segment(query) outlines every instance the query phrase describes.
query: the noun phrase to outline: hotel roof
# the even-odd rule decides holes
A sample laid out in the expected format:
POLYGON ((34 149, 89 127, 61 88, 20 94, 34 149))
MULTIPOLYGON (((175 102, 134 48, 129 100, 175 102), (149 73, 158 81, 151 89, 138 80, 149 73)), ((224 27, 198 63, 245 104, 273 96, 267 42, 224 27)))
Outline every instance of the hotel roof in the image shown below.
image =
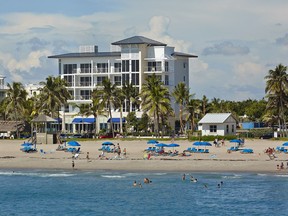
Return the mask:
POLYGON ((119 45, 136 44, 145 44, 155 46, 168 46, 165 44, 151 39, 141 36, 135 36, 125 39, 112 43, 112 45, 119 45))
POLYGON ((56 55, 52 56, 48 56, 48 58, 71 58, 88 57, 119 57, 121 56, 121 52, 82 52, 84 53, 80 52, 82 53, 71 53, 56 55))

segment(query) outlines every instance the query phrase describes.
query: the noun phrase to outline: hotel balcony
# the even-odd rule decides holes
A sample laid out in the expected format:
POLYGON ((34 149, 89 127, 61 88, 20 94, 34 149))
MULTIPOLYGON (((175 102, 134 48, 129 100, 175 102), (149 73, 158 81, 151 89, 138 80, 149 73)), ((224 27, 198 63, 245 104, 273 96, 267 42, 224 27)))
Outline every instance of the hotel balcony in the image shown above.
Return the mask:
POLYGON ((145 67, 144 72, 145 73, 158 73, 169 72, 169 69, 166 67, 157 66, 153 67, 154 66, 147 66, 149 67, 145 67))
POLYGON ((91 101, 91 95, 77 95, 73 96, 72 94, 72 99, 71 99, 66 102, 70 103, 68 102, 83 101, 91 101))

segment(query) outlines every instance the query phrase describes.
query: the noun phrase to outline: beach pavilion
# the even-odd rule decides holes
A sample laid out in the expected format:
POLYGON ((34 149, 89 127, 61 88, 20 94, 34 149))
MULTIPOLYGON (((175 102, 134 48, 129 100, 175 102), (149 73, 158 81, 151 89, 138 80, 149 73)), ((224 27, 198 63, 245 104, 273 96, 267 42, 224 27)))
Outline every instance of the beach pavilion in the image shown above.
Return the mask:
POLYGON ((221 135, 219 136, 232 135, 236 135, 236 120, 234 116, 230 113, 208 113, 199 121, 198 125, 199 129, 202 133, 202 136, 216 136, 221 135))

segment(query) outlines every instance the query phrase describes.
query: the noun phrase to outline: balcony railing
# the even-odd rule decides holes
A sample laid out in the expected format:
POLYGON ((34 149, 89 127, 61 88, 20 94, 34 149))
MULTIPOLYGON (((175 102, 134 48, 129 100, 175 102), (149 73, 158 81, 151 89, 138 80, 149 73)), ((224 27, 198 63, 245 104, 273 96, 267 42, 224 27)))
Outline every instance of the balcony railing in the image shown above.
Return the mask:
POLYGON ((146 72, 168 72, 168 68, 164 67, 166 68, 162 68, 161 66, 154 66, 156 67, 151 66, 147 66, 145 69, 146 72))
POLYGON ((75 95, 73 98, 73 95, 71 100, 91 100, 91 95, 75 95))

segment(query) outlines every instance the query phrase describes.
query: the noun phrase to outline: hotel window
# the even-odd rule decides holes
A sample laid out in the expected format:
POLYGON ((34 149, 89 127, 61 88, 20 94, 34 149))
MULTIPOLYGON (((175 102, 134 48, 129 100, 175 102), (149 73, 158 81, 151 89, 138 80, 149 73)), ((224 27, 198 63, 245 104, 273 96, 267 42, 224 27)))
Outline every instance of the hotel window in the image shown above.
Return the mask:
POLYGON ((91 91, 89 90, 80 90, 80 99, 83 100, 87 100, 91 99, 91 95, 90 97, 91 94, 91 91))
POLYGON ((77 64, 64 64, 64 74, 71 74, 76 73, 77 69, 77 64))
POLYGON ((91 64, 80 64, 80 67, 81 73, 91 73, 91 64))
POLYGON ((97 72, 100 73, 107 73, 108 71, 108 63, 97 63, 97 72))
POLYGON ((148 71, 153 71, 151 72, 156 71, 161 71, 161 62, 148 62, 148 71))
POLYGON ((91 77, 80 77, 80 86, 91 86, 91 77))
POLYGON ((186 78, 184 75, 183 80, 185 83, 186 78))
POLYGON ((97 85, 102 85, 103 80, 107 79, 107 77, 97 77, 97 85))
POLYGON ((183 64, 183 68, 186 68, 186 63, 184 62, 183 64))
POLYGON ((129 75, 130 74, 122 74, 122 85, 127 84, 125 83, 130 83, 130 79, 128 78, 130 78, 129 75))
POLYGON ((168 72, 169 70, 169 62, 165 62, 165 72, 168 72))
POLYGON ((114 72, 121 72, 121 63, 114 63, 114 72))
POLYGON ((71 86, 73 86, 73 76, 64 76, 63 78, 66 82, 68 87, 71 86))
POLYGON ((164 85, 169 85, 169 76, 167 75, 165 75, 165 78, 164 85))
POLYGON ((132 76, 132 81, 131 81, 133 85, 139 85, 139 73, 133 73, 132 76))
POLYGON ((122 60, 122 72, 129 72, 129 60, 122 60))
POLYGON ((232 133, 234 133, 234 125, 232 125, 232 133))
POLYGON ((229 133, 229 125, 226 125, 226 132, 229 133))
POLYGON ((139 72, 139 60, 132 60, 132 72, 139 72))
POLYGON ((213 132, 211 133, 215 132, 214 133, 217 132, 217 125, 210 125, 210 132, 213 132))
POLYGON ((121 84, 121 76, 115 76, 114 79, 114 84, 116 84, 118 86, 122 85, 121 84))

